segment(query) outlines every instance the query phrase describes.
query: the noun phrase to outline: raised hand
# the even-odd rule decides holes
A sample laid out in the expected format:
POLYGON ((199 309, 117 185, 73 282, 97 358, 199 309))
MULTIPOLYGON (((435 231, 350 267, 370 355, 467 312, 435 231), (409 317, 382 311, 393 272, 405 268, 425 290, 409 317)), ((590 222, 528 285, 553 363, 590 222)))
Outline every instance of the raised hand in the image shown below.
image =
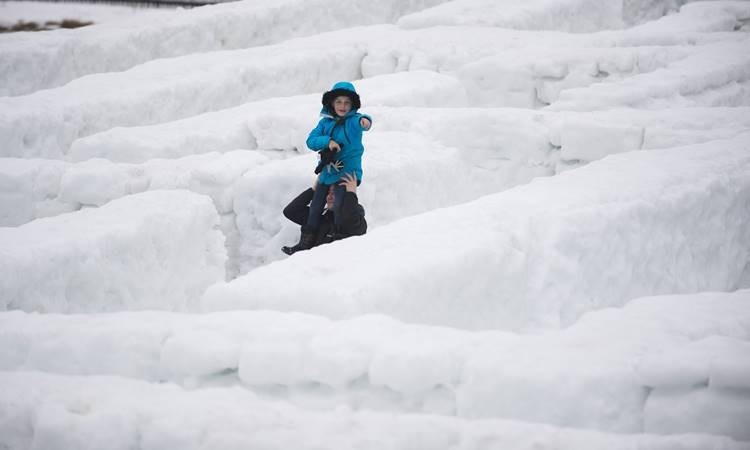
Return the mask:
POLYGON ((348 192, 356 192, 357 186, 357 180, 356 176, 352 173, 348 173, 343 175, 340 182, 337 184, 344 186, 348 192))

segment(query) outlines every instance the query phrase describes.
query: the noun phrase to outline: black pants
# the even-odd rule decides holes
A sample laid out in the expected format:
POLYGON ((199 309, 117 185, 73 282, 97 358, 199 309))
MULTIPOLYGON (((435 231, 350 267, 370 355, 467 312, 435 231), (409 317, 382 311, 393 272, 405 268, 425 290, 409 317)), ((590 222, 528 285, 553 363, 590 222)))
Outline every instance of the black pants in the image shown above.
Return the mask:
MULTIPOLYGON (((306 223, 306 227, 312 230, 317 230, 326 204, 326 199, 330 186, 319 184, 315 190, 310 204, 309 215, 306 223)), ((336 184, 334 187, 334 204, 333 208, 334 218, 334 225, 339 227, 341 218, 340 210, 346 190, 345 186, 336 184)))

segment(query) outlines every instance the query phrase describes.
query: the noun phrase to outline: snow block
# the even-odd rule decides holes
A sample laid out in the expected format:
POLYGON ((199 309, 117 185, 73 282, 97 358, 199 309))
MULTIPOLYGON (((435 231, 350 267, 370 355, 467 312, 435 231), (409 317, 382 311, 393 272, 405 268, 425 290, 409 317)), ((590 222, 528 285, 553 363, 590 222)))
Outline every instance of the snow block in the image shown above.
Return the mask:
MULTIPOLYGON (((455 26, 468 25, 532 30, 557 30, 573 32, 590 32, 605 29, 621 28, 625 25, 622 5, 616 2, 590 0, 536 1, 521 3, 510 3, 498 9, 492 0, 454 0, 441 5, 401 17, 397 23, 402 28, 421 28, 439 26, 455 26)), ((667 3, 667 0, 662 0, 654 5, 655 8, 667 3)))
POLYGON ((55 31, 43 34, 21 33, 0 40, 0 79, 4 80, 0 90, 0 96, 22 95, 38 90, 56 87, 87 74, 95 73, 121 71, 153 59, 174 57, 191 53, 243 48, 280 42, 291 38, 321 33, 320 22, 325 21, 325 32, 357 26, 392 22, 403 14, 437 4, 444 0, 390 0, 379 3, 377 8, 371 8, 368 0, 356 0, 332 13, 330 4, 324 0, 281 0, 271 4, 252 2, 237 2, 173 11, 150 11, 131 20, 124 20, 76 30, 55 31))
POLYGON ((491 0, 455 0, 401 17, 397 23, 401 28, 422 28, 426 27, 471 25, 476 26, 509 28, 527 30, 558 30, 577 33, 617 29, 651 21, 631 29, 642 34, 646 31, 656 32, 713 31, 733 31, 738 19, 750 17, 749 8, 740 1, 702 2, 682 6, 678 14, 670 14, 682 3, 671 0, 631 0, 624 2, 585 0, 537 0, 521 3, 504 4, 501 9, 491 0))
POLYGON ((701 389, 655 389, 649 396, 644 407, 644 431, 649 433, 670 434, 682 433, 686 431, 701 433, 730 436, 740 441, 747 442, 750 438, 750 431, 747 426, 750 421, 750 390, 716 389, 710 387, 701 389))
MULTIPOLYGON (((645 363, 679 351, 692 338, 708 351, 692 352, 691 365, 711 368, 711 389, 744 391, 737 364, 743 362, 750 333, 743 325, 750 320, 750 289, 735 292, 641 298, 619 309, 612 308, 584 315, 580 321, 567 329, 539 335, 521 335, 502 332, 478 332, 403 323, 384 316, 370 315, 335 322, 320 316, 268 311, 233 311, 200 315, 150 311, 119 313, 95 316, 22 314, 16 311, 0 314, 0 360, 0 368, 7 370, 30 369, 75 374, 119 375, 142 379, 176 382, 191 388, 217 383, 235 384, 301 405, 330 408, 343 404, 353 408, 385 409, 475 418, 503 418, 619 432, 643 432, 644 403, 655 385, 644 377, 645 363), (736 362, 731 375, 725 362, 736 362)), ((661 373, 679 373, 686 365, 675 358, 663 358, 661 373)), ((650 411, 651 420, 674 420, 667 407, 665 416, 650 411)), ((682 389, 676 376, 671 384, 660 385, 656 390, 682 389)), ((727 414, 727 418, 736 422, 744 416, 727 414)))
POLYGON ((545 117, 550 128, 550 144, 561 148, 561 158, 571 160, 576 159, 591 161, 611 154, 640 149, 659 149, 682 146, 735 137, 750 128, 750 107, 686 107, 649 110, 624 108, 600 111, 578 112, 563 112, 553 113, 545 110, 545 117))
POLYGON ((150 308, 186 310, 193 308, 206 286, 223 278, 226 255, 215 209, 209 198, 184 191, 152 191, 122 198, 97 209, 89 209, 34 221, 16 228, 0 228, 0 308, 47 312, 90 312, 150 308))
POLYGON ((191 378, 220 373, 224 370, 236 368, 240 347, 236 341, 231 340, 219 333, 209 330, 191 330, 191 332, 183 332, 169 336, 163 344, 160 361, 160 376, 169 379, 191 378))
MULTIPOLYGON (((156 126, 115 129, 75 141, 72 150, 73 159, 99 155, 115 161, 150 159, 142 164, 116 164, 99 160, 71 164, 53 160, 0 158, 0 199, 3 205, 0 226, 17 226, 34 219, 76 210, 82 205, 100 205, 108 200, 143 190, 185 188, 211 196, 221 214, 233 213, 233 182, 245 172, 269 161, 297 156, 297 152, 278 151, 302 148, 313 116, 318 111, 319 95, 310 95, 256 102, 246 106, 156 126), (260 147, 278 149, 271 151, 242 151, 230 146, 239 142, 247 148, 260 147), (194 153, 200 154, 169 160, 151 158, 194 153), (210 147, 224 152, 201 153, 210 147), (247 135, 246 139, 235 139, 230 136, 247 135)), ((506 187, 527 182, 531 177, 550 174, 558 170, 555 159, 589 161, 628 150, 672 147, 734 137, 750 127, 750 108, 680 108, 648 111, 631 109, 585 112, 549 112, 500 108, 454 108, 389 106, 370 106, 365 109, 376 119, 377 127, 365 135, 366 143, 384 131, 397 131, 430 135, 442 145, 461 149, 460 161, 491 170, 508 167, 498 179, 507 180, 506 187), (559 152, 553 152, 552 146, 561 147, 559 152)), ((440 97, 431 101, 459 107, 465 100, 452 77, 426 72, 407 72, 356 82, 370 105, 397 103, 401 97, 398 89, 380 88, 387 81, 413 87, 412 102, 422 94, 440 97)), ((277 201, 281 204, 290 199, 279 197, 277 201)), ((402 152, 405 143, 396 143, 402 152)))
MULTIPOLYGON (((366 151, 363 157, 364 174, 362 184, 357 193, 360 203, 364 206, 369 227, 379 226, 408 215, 421 213, 431 209, 459 204, 476 197, 509 188, 513 183, 527 181, 535 176, 549 174, 549 167, 526 165, 527 161, 513 161, 495 165, 487 165, 475 162, 482 157, 470 150, 448 147, 416 133, 382 131, 365 136, 366 151), (445 182, 453 177, 473 181, 456 185, 445 182)), ((305 156, 272 162, 245 173, 232 187, 237 228, 240 238, 239 248, 241 273, 285 257, 279 249, 299 238, 299 227, 288 220, 281 213, 281 209, 297 195, 312 185, 316 156, 310 152, 305 156)))
POLYGON ((750 106, 750 55, 746 52, 747 42, 737 41, 721 41, 696 47, 689 56, 670 63, 664 68, 607 83, 599 83, 583 88, 573 88, 562 91, 557 101, 550 105, 549 109, 558 111, 563 110, 589 111, 626 107, 651 109, 704 106, 729 106, 733 107, 750 106))
POLYGON ((540 178, 531 183, 458 206, 403 219, 361 237, 333 243, 258 269, 228 283, 219 283, 209 288, 202 303, 207 310, 244 308, 306 311, 341 318, 366 313, 384 313, 406 321, 465 327, 523 329, 556 327, 574 322, 585 311, 622 304, 630 299, 648 295, 737 289, 750 281, 747 263, 750 253, 750 157, 746 151, 750 137, 747 132, 733 139, 658 151, 621 153, 551 178, 540 178))
POLYGON ((746 389, 750 387, 750 379, 743 379, 742 374, 748 372, 750 357, 750 343, 741 340, 716 336, 712 336, 706 339, 694 341, 666 352, 652 355, 640 361, 637 369, 643 383, 648 386, 654 388, 678 389, 707 387, 746 389))
MULTIPOLYGON (((629 302, 626 306, 588 313, 568 329, 537 335, 523 335, 494 331, 479 332, 403 323, 377 314, 337 321, 318 316, 270 311, 228 311, 202 315, 152 311, 88 315, 27 314, 15 311, 0 314, 0 369, 9 370, 25 369, 74 374, 120 375, 144 380, 175 382, 192 389, 216 385, 241 385, 253 391, 302 406, 333 409, 339 407, 383 409, 474 418, 502 418, 618 432, 643 432, 644 406, 650 392, 691 392, 704 386, 680 385, 677 375, 687 366, 679 359, 662 356, 682 352, 688 340, 697 342, 689 356, 691 366, 711 368, 710 389, 743 392, 741 365, 750 339, 750 289, 736 292, 650 297, 629 302), (644 377, 644 363, 662 358, 661 373, 671 374, 673 382, 657 385, 644 377), (734 362, 731 374, 726 362, 734 362)), ((674 412, 649 411, 650 420, 673 421, 674 412)), ((725 412, 725 419, 736 422, 745 416, 725 412)))
POLYGON ((0 227, 7 226, 17 226, 37 218, 54 215, 75 210, 77 205, 66 204, 58 199, 62 177, 70 164, 59 161, 30 159, 2 158, 0 162, 0 227))
POLYGON ((154 159, 141 164, 116 163, 98 158, 76 163, 69 163, 47 159, 34 159, 0 158, 0 203, 3 207, 3 212, 0 216, 0 226, 18 226, 38 218, 56 215, 77 210, 83 207, 100 206, 115 199, 147 190, 174 189, 185 189, 211 196, 220 215, 230 213, 232 206, 231 184, 247 170, 284 156, 281 152, 273 152, 236 150, 223 153, 212 152, 175 159, 154 159))
POLYGON ((473 104, 527 108, 538 108, 556 102, 563 91, 575 88, 583 89, 601 83, 605 84, 641 73, 653 71, 670 63, 684 58, 697 50, 690 46, 673 45, 669 46, 656 46, 600 48, 578 47, 549 48, 527 47, 520 49, 512 48, 497 52, 491 56, 466 64, 459 69, 458 76, 465 85, 473 104))
MULTIPOLYGON (((72 143, 69 156, 74 162, 96 157, 106 158, 112 161, 137 163, 156 158, 175 158, 210 151, 226 151, 239 148, 250 149, 279 149, 305 151, 307 134, 314 126, 320 110, 321 93, 276 98, 248 103, 237 107, 202 114, 192 117, 162 124, 136 127, 119 127, 78 139, 72 143)), ((395 106, 456 107, 465 106, 467 102, 466 92, 460 82, 454 77, 425 71, 415 71, 386 75, 360 80, 354 83, 362 99, 363 104, 362 111, 368 113, 373 106, 395 106)))
POLYGON ((643 144, 644 129, 640 127, 623 125, 619 126, 579 122, 564 123, 561 138, 561 157, 566 160, 593 161, 612 154, 641 149, 643 144))
POLYGON ((332 79, 357 79, 364 54, 363 43, 349 38, 343 46, 318 45, 327 35, 308 41, 292 41, 283 45, 210 53, 198 53, 172 59, 157 59, 122 72, 95 74, 76 79, 63 86, 18 97, 0 97, 0 138, 4 143, 0 155, 26 158, 39 157, 64 160, 72 142, 76 139, 118 126, 135 126, 165 122, 238 105, 245 102, 279 96, 314 92, 329 88, 332 79))
POLYGON ((390 412, 355 411, 345 408, 328 411, 313 411, 263 399, 249 392, 231 387, 218 387, 202 390, 186 390, 170 384, 152 384, 115 377, 86 377, 50 374, 39 372, 1 372, 0 381, 7 391, 0 399, 0 445, 9 448, 79 449, 84 450, 140 448, 144 450, 175 448, 190 450, 217 450, 247 448, 308 450, 326 448, 346 449, 369 448, 384 450, 445 449, 465 450, 495 448, 550 450, 610 449, 615 450, 662 450, 678 448, 684 450, 747 450, 747 444, 722 436, 679 434, 664 436, 649 434, 620 434, 503 420, 471 420, 422 414, 401 414, 390 412))

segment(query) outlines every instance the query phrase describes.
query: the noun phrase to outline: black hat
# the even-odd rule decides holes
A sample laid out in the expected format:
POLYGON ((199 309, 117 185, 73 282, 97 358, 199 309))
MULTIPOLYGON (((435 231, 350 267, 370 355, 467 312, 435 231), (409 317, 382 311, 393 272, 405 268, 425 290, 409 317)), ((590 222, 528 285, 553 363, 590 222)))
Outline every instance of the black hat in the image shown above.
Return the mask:
POLYGON ((354 87, 351 83, 345 82, 337 82, 331 90, 324 93, 322 99, 322 105, 326 108, 332 111, 332 104, 335 98, 339 96, 346 96, 350 98, 352 102, 352 109, 356 110, 361 107, 360 98, 354 89, 354 87))

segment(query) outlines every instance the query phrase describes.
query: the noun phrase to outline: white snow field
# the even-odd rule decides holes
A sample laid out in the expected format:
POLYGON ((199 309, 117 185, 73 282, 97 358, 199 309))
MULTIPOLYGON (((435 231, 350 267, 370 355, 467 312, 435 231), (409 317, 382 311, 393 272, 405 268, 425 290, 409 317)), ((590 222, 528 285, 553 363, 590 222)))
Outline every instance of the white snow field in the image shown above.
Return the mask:
POLYGON ((79 29, 0 35, 0 219, 0 449, 550 449, 750 449, 750 97, 750 1, 620 0, 391 0, 339 2, 246 0, 187 10, 153 10, 79 29), (354 82, 374 126, 364 135, 363 178, 357 194, 366 211, 368 233, 286 257, 279 248, 297 241, 300 229, 281 214, 288 201, 312 184, 317 157, 304 143, 318 119, 321 94, 340 79, 354 82))

